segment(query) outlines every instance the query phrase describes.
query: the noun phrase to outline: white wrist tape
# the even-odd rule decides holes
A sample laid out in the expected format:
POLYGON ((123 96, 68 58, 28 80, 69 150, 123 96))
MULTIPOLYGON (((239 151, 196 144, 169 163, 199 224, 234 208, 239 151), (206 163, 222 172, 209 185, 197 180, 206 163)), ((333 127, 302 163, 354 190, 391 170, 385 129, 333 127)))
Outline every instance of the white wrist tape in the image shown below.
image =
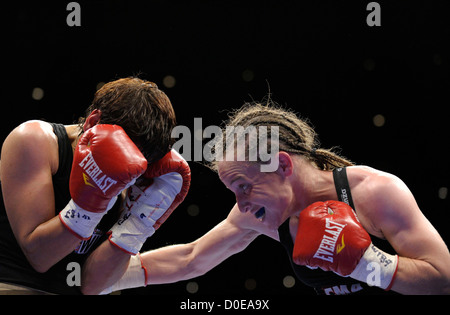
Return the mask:
POLYGON ((393 283, 394 277, 395 277, 398 265, 398 256, 389 254, 379 249, 371 243, 365 252, 355 269, 349 276, 353 278, 366 283, 370 286, 376 286, 386 290, 389 290, 393 283))
POLYGON ((64 209, 59 213, 59 217, 64 226, 77 237, 83 240, 86 240, 90 238, 95 228, 101 220, 107 211, 99 213, 87 211, 78 206, 75 202, 71 199, 64 209))
POLYGON ((110 234, 109 241, 124 251, 134 255, 138 253, 147 239, 155 233, 155 224, 165 213, 169 209, 177 194, 181 191, 183 180, 181 174, 172 172, 153 179, 153 184, 142 189, 136 186, 129 188, 131 189, 126 200, 126 208, 118 222, 110 229, 110 234))
POLYGON ((138 255, 132 256, 130 258, 129 264, 127 269, 123 276, 116 283, 109 287, 105 289, 100 293, 101 295, 108 294, 112 292, 121 290, 126 289, 146 286, 147 278, 147 273, 146 269, 143 264, 142 260, 139 254, 138 255))
POLYGON ((152 236, 154 234, 155 230, 153 226, 148 226, 142 222, 143 221, 131 214, 128 217, 122 218, 111 228, 109 237, 109 241, 120 249, 130 254, 135 255, 139 252, 148 237, 152 236))

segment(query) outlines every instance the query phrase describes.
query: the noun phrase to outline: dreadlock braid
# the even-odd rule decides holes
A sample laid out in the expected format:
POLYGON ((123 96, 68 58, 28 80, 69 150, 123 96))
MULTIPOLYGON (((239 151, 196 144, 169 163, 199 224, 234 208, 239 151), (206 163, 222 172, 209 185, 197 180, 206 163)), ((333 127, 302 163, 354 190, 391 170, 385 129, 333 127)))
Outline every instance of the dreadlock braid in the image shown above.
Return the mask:
MULTIPOLYGON (((303 156, 312 162, 318 169, 325 170, 332 170, 339 167, 350 166, 354 164, 334 151, 337 148, 325 149, 319 148, 320 144, 316 132, 308 123, 308 121, 300 118, 292 111, 284 109, 277 105, 269 98, 265 105, 253 102, 244 104, 241 108, 231 112, 225 126, 241 126, 245 128, 252 126, 256 127, 264 126, 268 127, 268 137, 270 140, 270 126, 279 126, 279 150, 303 156)), ((217 160, 210 167, 217 172, 217 160)), ((225 128, 222 127, 223 139, 225 139, 225 128)), ((223 147, 226 151, 226 143, 224 142, 223 147)))

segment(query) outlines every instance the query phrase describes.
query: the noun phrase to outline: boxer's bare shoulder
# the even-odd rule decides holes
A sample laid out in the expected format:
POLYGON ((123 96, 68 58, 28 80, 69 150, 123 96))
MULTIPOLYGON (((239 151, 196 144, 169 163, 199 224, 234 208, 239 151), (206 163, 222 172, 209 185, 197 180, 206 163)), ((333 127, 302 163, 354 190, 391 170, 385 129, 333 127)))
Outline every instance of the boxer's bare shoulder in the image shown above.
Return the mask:
MULTIPOLYGON (((12 131, 5 140, 2 147, 1 159, 2 161, 2 168, 10 168, 12 163, 13 165, 34 166, 29 164, 38 163, 47 164, 50 168, 52 174, 56 173, 58 166, 58 141, 51 125, 43 121, 33 120, 21 124, 12 131), (23 164, 17 163, 22 160, 23 164)), ((34 165, 36 168, 38 165, 34 165)))
POLYGON ((380 238, 385 238, 380 223, 386 216, 385 212, 392 208, 396 208, 399 203, 404 204, 412 204, 417 207, 411 192, 403 181, 396 176, 389 173, 380 171, 370 167, 364 166, 347 167, 347 174, 355 206, 355 210, 359 219, 366 230, 371 234, 380 238))

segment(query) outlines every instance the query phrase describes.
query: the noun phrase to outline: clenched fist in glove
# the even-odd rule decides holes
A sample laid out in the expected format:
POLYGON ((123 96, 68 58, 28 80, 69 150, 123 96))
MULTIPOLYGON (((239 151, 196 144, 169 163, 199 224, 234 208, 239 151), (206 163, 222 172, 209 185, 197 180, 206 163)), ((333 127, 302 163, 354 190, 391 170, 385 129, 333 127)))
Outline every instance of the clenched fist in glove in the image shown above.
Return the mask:
POLYGON ((364 229, 358 220, 352 208, 345 203, 337 201, 327 201, 325 202, 317 202, 309 206, 300 213, 299 222, 293 253, 294 263, 312 268, 319 267, 326 271, 332 271, 341 276, 348 276, 371 285, 376 285, 384 289, 390 289, 397 269, 398 256, 387 254, 374 246, 369 235, 364 229), (380 270, 378 281, 368 281, 374 270, 380 270), (377 264, 376 268, 372 264, 377 264))
POLYGON ((172 149, 160 160, 150 165, 143 175, 128 191, 124 210, 119 220, 111 229, 109 239, 111 243, 126 252, 134 255, 138 253, 147 238, 151 236, 184 199, 188 192, 190 184, 190 169, 188 164, 179 153, 172 149))
POLYGON ((64 209, 60 212, 59 217, 64 226, 81 239, 88 239, 103 216, 114 205, 118 194, 132 184, 146 170, 147 161, 140 151, 120 126, 115 125, 99 124, 87 130, 80 139, 75 149, 69 185, 72 199, 64 209))

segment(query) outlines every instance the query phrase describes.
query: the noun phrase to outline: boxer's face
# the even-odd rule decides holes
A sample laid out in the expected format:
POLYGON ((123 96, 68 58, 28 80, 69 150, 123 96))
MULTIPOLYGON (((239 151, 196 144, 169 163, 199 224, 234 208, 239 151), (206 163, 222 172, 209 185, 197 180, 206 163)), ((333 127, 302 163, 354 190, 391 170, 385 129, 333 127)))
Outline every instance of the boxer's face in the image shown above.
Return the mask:
POLYGON ((249 212, 254 215, 262 214, 257 212, 264 207, 264 215, 259 218, 262 223, 272 228, 277 229, 282 222, 283 215, 287 210, 293 198, 293 193, 290 184, 284 177, 279 175, 277 172, 269 173, 260 172, 260 165, 256 163, 241 162, 233 161, 223 161, 218 164, 219 177, 226 187, 232 191, 236 197, 236 201, 241 212, 245 213, 249 212))

